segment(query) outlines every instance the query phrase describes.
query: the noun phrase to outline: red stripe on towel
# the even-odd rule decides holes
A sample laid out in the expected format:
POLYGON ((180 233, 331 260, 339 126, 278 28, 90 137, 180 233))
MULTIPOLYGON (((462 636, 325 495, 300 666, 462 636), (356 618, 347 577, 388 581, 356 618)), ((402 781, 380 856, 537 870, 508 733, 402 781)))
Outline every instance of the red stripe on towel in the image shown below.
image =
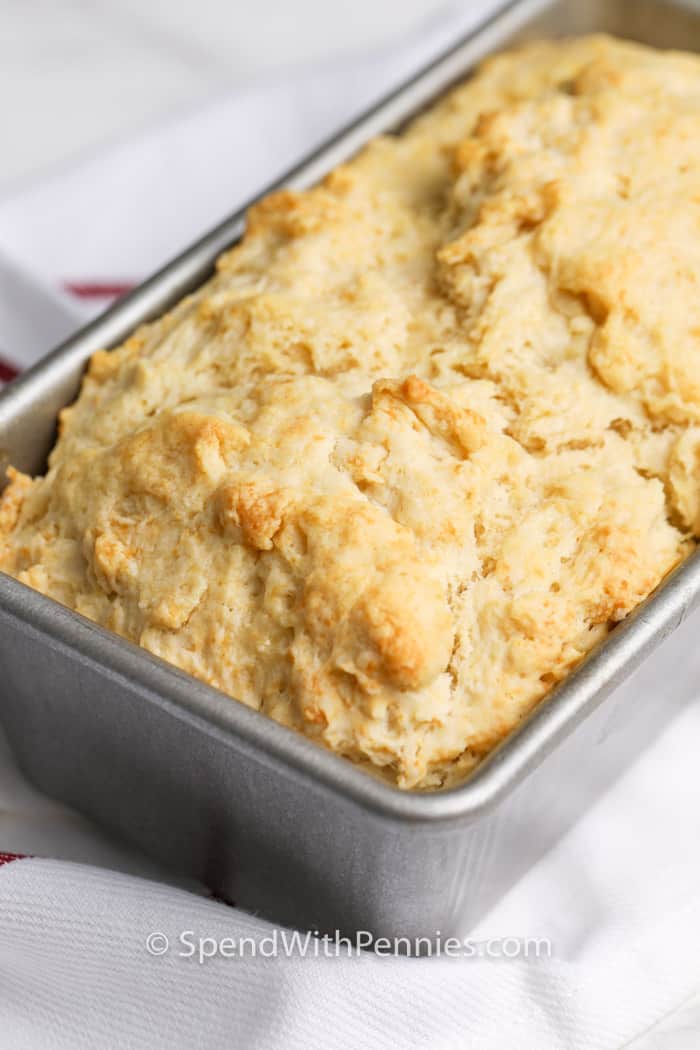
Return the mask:
POLYGON ((83 299, 108 299, 121 297, 134 288, 134 282, 94 282, 70 281, 64 283, 65 290, 77 297, 83 299))
MULTIPOLYGON (((8 382, 13 379, 18 375, 18 369, 1 359, 0 360, 0 382, 8 382)), ((4 856, 1 853, 0 856, 4 856)))
POLYGON ((7 864, 13 861, 26 858, 26 855, 20 854, 10 853, 6 853, 0 852, 0 866, 7 864))

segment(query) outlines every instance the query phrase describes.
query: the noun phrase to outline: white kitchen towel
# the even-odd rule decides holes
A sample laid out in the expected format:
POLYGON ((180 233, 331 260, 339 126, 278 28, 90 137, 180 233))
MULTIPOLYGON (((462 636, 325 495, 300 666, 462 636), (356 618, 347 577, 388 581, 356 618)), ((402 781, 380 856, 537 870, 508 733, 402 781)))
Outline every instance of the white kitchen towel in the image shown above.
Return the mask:
MULTIPOLYGON (((4 1050, 166 1048, 400 1047, 493 1050, 619 1048, 700 987, 700 844, 695 826, 700 800, 696 755, 700 734, 700 652, 695 644, 700 621, 696 615, 627 686, 640 704, 664 704, 669 727, 578 824, 473 931, 469 958, 383 959, 365 954, 330 959, 310 948, 287 955, 279 939, 277 958, 234 954, 242 936, 255 939, 268 952, 273 929, 261 920, 156 880, 170 876, 110 841, 80 818, 32 791, 0 747, 0 849, 50 857, 0 863, 0 1046, 4 1050), (537 954, 513 959, 483 956, 512 951, 515 938, 539 938, 537 954)), ((234 207, 383 89, 404 76, 490 3, 447 15, 397 52, 256 85, 60 171, 0 204, 0 351, 10 367, 28 363, 81 317, 88 316, 234 207)))

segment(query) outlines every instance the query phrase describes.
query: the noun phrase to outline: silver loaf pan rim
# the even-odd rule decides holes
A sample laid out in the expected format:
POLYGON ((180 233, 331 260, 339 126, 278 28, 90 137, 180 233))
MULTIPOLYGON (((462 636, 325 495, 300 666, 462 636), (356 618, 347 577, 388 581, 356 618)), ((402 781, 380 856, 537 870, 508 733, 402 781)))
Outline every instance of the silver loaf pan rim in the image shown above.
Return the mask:
MULTIPOLYGON (((272 765, 378 817, 403 824, 439 825, 472 822, 491 811, 528 776, 639 664, 700 602, 700 550, 695 551, 567 677, 536 708, 476 769, 463 784, 435 792, 402 791, 296 733, 0 572, 0 614, 11 618, 40 645, 71 652, 73 657, 100 668, 110 678, 138 682, 153 702, 207 733, 228 736, 264 765, 272 765)), ((78 332, 0 393, 0 472, 10 463, 36 474, 42 467, 53 440, 57 411, 75 397, 85 364, 96 349, 118 345, 137 325, 155 318, 208 278, 219 254, 240 238, 249 202, 93 322, 78 332)), ((264 188, 256 199, 281 186, 304 189, 351 155, 376 134, 397 129, 471 70, 476 62, 525 33, 536 36, 539 16, 547 17, 540 35, 551 35, 560 22, 564 32, 588 32, 594 25, 625 35, 625 0, 605 4, 597 0, 512 0, 418 74, 280 178, 264 188)), ((637 0, 632 6, 641 29, 631 35, 638 40, 649 34, 645 24, 667 11, 682 19, 690 19, 700 46, 700 9, 695 15, 677 0, 637 0)))

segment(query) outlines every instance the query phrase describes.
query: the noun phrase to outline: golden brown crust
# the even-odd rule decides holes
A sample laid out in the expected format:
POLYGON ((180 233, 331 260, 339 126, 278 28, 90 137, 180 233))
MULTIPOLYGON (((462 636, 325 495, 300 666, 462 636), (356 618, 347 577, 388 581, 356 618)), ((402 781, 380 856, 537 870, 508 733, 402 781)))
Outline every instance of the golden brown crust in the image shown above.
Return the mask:
POLYGON ((0 502, 0 568, 323 744, 407 787, 433 787, 456 781, 662 579, 700 530, 700 61, 596 37, 534 46, 494 59, 398 138, 380 138, 310 192, 277 192, 252 208, 244 241, 221 258, 215 278, 160 321, 142 328, 118 350, 94 355, 77 402, 61 414, 61 431, 46 477, 33 480, 14 472, 0 502))

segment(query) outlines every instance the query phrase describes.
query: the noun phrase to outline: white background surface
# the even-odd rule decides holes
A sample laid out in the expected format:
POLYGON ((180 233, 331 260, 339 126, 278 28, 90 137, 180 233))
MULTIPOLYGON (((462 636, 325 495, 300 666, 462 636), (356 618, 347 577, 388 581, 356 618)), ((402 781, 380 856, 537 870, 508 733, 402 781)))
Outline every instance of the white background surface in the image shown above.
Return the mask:
MULTIPOLYGON (((136 130, 272 71, 310 62, 326 62, 350 51, 378 47, 430 19, 444 6, 437 0, 404 0, 400 3, 359 0, 348 6, 313 0, 260 0, 258 4, 215 0, 144 0, 0 0, 0 196, 5 196, 69 158, 136 130)), ((23 801, 39 815, 33 824, 32 841, 27 840, 20 814, 0 811, 0 849, 38 850, 37 833, 49 854, 54 837, 73 843, 71 852, 82 859, 109 863, 111 845, 98 844, 81 819, 63 815, 57 823, 58 809, 28 789, 23 801)), ((700 1045, 700 996, 633 1045, 638 1050, 689 1050, 700 1045)), ((0 762, 0 780, 14 776, 9 764, 0 762)), ((150 871, 148 864, 134 857, 133 870, 150 871)), ((123 853, 119 852, 119 866, 124 868, 123 853)))
POLYGON ((355 0, 351 5, 315 0, 146 0, 0 0, 0 190, 8 191, 13 182, 117 135, 126 135, 157 119, 270 72, 309 62, 326 62, 354 50, 376 47, 436 16, 445 0, 355 0))

